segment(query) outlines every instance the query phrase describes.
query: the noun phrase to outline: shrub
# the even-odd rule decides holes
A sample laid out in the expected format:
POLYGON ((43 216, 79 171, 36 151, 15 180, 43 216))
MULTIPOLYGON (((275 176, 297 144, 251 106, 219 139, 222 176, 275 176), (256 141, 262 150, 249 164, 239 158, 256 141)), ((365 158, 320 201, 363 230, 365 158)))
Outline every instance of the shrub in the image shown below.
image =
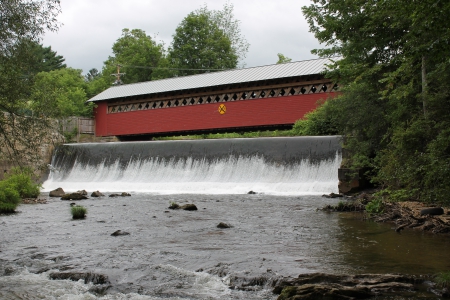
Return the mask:
POLYGON ((87 214, 87 210, 86 208, 82 206, 76 205, 71 207, 71 211, 73 219, 81 219, 85 218, 86 212, 87 214))
POLYGON ((16 204, 8 203, 1 203, 0 201, 0 213, 8 214, 10 213, 14 213, 17 206, 16 204))
POLYGON ((0 213, 10 213, 14 212, 14 211, 19 204, 21 199, 18 192, 12 186, 8 184, 1 180, 0 185, 0 213))
POLYGON ((450 271, 445 271, 447 272, 441 272, 436 275, 435 275, 434 279, 437 285, 442 288, 449 288, 450 286, 450 271))
POLYGON ((384 207, 383 202, 381 199, 377 199, 369 202, 365 207, 366 212, 370 214, 375 214, 382 213, 384 207))
POLYGON ((0 182, 0 189, 9 188, 16 190, 19 194, 20 198, 35 198, 39 196, 40 192, 40 184, 35 184, 32 180, 33 172, 28 168, 14 168, 6 175, 5 180, 0 182))

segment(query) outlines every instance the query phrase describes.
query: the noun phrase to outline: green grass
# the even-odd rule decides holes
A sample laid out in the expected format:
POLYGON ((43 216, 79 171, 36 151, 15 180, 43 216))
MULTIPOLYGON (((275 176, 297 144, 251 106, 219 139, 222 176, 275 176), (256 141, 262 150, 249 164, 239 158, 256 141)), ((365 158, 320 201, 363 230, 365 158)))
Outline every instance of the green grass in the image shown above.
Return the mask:
POLYGON ((450 271, 445 271, 447 272, 441 272, 436 275, 435 275, 434 279, 437 285, 442 288, 450 288, 450 271))
POLYGON ((76 205, 71 207, 71 212, 73 219, 81 219, 85 218, 87 211, 87 209, 86 208, 82 206, 76 205))
POLYGON ((178 209, 180 207, 179 204, 178 204, 175 202, 170 202, 169 209, 178 209))
POLYGON ((214 139, 237 138, 245 138, 268 137, 292 136, 297 136, 290 130, 277 130, 273 131, 257 131, 253 132, 235 133, 220 133, 212 134, 192 135, 180 136, 158 137, 154 138, 154 140, 187 140, 210 139, 214 139))

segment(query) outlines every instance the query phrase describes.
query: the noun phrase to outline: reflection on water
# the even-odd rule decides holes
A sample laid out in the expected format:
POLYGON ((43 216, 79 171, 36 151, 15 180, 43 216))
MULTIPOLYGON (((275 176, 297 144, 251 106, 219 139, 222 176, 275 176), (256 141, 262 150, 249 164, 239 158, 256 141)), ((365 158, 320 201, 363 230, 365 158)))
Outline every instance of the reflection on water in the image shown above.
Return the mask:
POLYGON ((346 260, 350 265, 354 265, 360 272, 381 273, 427 274, 450 270, 450 256, 447 249, 450 249, 450 240, 447 236, 439 235, 435 235, 414 230, 404 230, 400 233, 395 232, 394 228, 395 224, 382 224, 369 221, 361 221, 362 214, 342 213, 339 218, 339 226, 342 231, 339 237, 340 242, 346 260))
POLYGON ((59 295, 65 295, 65 299, 276 299, 269 287, 256 287, 250 292, 230 289, 236 279, 240 282, 254 278, 275 278, 279 276, 295 276, 301 273, 321 272, 336 273, 385 273, 428 274, 450 269, 449 238, 405 230, 400 234, 395 233, 391 225, 362 221, 360 215, 341 213, 328 213, 315 210, 327 204, 335 204, 339 200, 313 196, 286 197, 266 195, 156 195, 141 193, 131 197, 91 199, 77 202, 88 208, 88 219, 73 222, 70 217, 69 202, 50 198, 47 205, 21 205, 19 214, 0 217, 0 298, 41 299, 58 299, 59 295), (107 275, 111 282, 110 295, 102 298, 89 292, 90 284, 48 280, 48 273, 58 270, 93 272, 107 275), (171 201, 179 203, 195 203, 200 210, 194 212, 167 210, 171 201), (127 236, 111 237, 111 233, 119 229, 131 233, 127 236), (220 229, 216 227, 220 221, 234 226, 229 229, 220 229))

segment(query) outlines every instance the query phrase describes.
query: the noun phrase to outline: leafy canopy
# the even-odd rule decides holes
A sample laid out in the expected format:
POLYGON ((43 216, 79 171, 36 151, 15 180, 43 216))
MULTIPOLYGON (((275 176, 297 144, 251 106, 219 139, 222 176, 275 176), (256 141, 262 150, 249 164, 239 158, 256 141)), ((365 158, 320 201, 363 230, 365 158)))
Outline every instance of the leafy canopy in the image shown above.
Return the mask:
POLYGON ((113 56, 111 56, 104 63, 105 66, 102 72, 105 77, 110 78, 110 82, 115 79, 110 75, 117 72, 117 65, 122 65, 123 67, 119 71, 127 74, 120 79, 125 83, 133 83, 153 80, 153 70, 159 65, 160 61, 164 56, 164 48, 162 43, 157 43, 141 29, 134 29, 130 30, 126 28, 122 30, 122 36, 112 45, 113 56))
POLYGON ((202 68, 212 70, 231 69, 236 67, 238 62, 238 55, 232 47, 232 43, 223 30, 221 30, 215 22, 212 22, 209 15, 204 13, 192 12, 183 20, 177 28, 173 37, 173 41, 169 50, 169 57, 170 65, 178 69, 176 73, 179 76, 198 74, 208 72, 202 68))
MULTIPOLYGON (((48 119, 42 118, 30 117, 29 96, 32 90, 35 58, 35 45, 39 43, 39 39, 46 30, 57 30, 59 25, 55 19, 60 10, 59 0, 1 0, 0 5, 0 128, 0 157, 20 164, 37 160, 39 157, 38 150, 47 136, 46 130, 52 125, 48 119)), ((45 111, 36 111, 33 115, 40 115, 45 111)))
POLYGON ((42 72, 36 75, 36 79, 31 98, 33 101, 32 110, 44 111, 46 109, 47 117, 58 118, 65 118, 71 116, 91 116, 93 103, 85 104, 87 97, 87 84, 79 69, 66 68, 48 72, 42 72))
POLYGON ((399 0, 376 1, 324 0, 313 0, 311 5, 302 8, 312 33, 326 48, 312 51, 324 57, 339 56, 328 75, 338 81, 341 87, 342 95, 336 99, 332 109, 328 111, 328 120, 332 114, 340 116, 333 122, 339 132, 347 136, 346 146, 353 154, 347 165, 372 167, 375 181, 403 198, 445 202, 450 189, 450 142, 448 129, 450 125, 450 90, 446 88, 450 75, 450 28, 444 25, 450 12, 450 2, 438 0, 413 1, 399 0))

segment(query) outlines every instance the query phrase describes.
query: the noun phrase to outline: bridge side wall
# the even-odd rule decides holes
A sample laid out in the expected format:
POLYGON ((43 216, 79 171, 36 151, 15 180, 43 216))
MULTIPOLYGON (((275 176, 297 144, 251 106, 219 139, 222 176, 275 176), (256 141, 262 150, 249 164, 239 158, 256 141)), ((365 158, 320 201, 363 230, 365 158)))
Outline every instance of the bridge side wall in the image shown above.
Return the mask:
POLYGON ((146 134, 204 130, 277 125, 291 125, 297 120, 302 118, 305 114, 315 109, 319 100, 325 100, 329 97, 334 97, 336 92, 326 93, 310 94, 227 102, 206 104, 190 106, 182 106, 159 109, 135 111, 107 114, 107 102, 99 102, 95 112, 96 124, 96 135, 98 136, 146 134), (223 115, 219 113, 219 107, 222 103, 226 107, 226 111, 223 115))

